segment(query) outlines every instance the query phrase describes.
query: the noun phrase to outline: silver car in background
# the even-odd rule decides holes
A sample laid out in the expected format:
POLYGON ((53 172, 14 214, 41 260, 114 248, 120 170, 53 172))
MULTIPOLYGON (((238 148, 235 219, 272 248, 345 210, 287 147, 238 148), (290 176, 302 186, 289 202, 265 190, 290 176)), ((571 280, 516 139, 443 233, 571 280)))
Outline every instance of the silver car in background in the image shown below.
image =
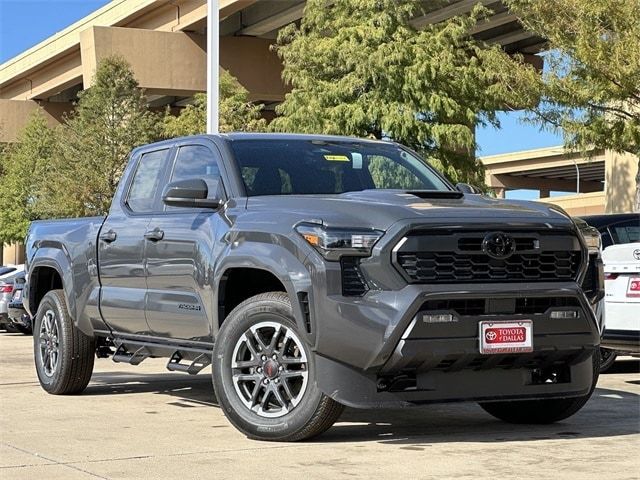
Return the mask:
POLYGON ((12 265, 8 266, 4 266, 0 267, 0 329, 7 329, 7 325, 9 324, 8 311, 8 305, 12 298, 13 294, 14 278, 24 271, 24 265, 12 265))

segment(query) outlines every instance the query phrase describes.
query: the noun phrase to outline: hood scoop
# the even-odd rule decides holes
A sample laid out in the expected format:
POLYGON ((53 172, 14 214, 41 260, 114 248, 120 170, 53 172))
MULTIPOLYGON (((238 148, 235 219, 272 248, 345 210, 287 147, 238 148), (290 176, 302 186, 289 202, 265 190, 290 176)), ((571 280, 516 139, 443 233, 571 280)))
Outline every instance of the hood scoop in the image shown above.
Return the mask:
POLYGON ((413 191, 408 191, 405 193, 424 199, 460 199, 465 195, 461 192, 455 191, 448 191, 426 190, 415 190, 413 191))

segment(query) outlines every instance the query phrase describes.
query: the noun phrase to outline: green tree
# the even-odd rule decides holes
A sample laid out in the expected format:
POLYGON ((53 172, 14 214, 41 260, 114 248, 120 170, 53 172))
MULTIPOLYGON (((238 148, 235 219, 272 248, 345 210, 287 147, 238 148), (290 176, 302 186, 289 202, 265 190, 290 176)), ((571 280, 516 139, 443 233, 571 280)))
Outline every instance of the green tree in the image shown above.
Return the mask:
POLYGON ((32 220, 42 218, 40 197, 42 185, 50 180, 49 175, 50 163, 58 143, 58 132, 48 126, 46 121, 41 113, 37 110, 32 116, 18 137, 16 143, 4 145, 0 154, 0 244, 16 242, 24 240, 29 224, 32 220))
POLYGON ((128 63, 120 57, 111 57, 101 61, 97 67, 93 85, 80 93, 74 113, 65 119, 59 153, 54 157, 52 182, 46 192, 46 215, 50 217, 100 215, 106 214, 132 149, 140 145, 154 141, 161 137, 161 118, 148 110, 144 93, 138 84, 128 63))
MULTIPOLYGON (((264 131, 266 127, 266 122, 261 116, 262 105, 255 105, 250 102, 248 91, 229 73, 221 69, 219 80, 219 128, 220 132, 241 131, 264 131)), ((172 115, 170 111, 166 112, 164 119, 164 135, 168 138, 196 134, 206 133, 207 94, 195 94, 193 103, 183 108, 178 116, 172 115)))
POLYGON ((607 148, 620 152, 628 152, 638 157, 639 167, 636 183, 636 209, 640 209, 640 0, 556 0, 552 2, 533 0, 507 0, 507 4, 518 15, 525 27, 548 40, 550 53, 545 59, 547 67, 543 78, 525 78, 531 90, 538 89, 541 93, 541 104, 533 110, 533 118, 542 124, 563 131, 567 147, 586 151, 593 147, 607 148))
POLYGON ((418 0, 337 0, 328 8, 324 0, 308 0, 300 26, 293 24, 281 30, 275 49, 284 63, 283 77, 293 88, 278 109, 279 116, 270 125, 275 130, 370 136, 377 138, 387 137, 407 145, 440 163, 455 180, 476 181, 482 178, 482 167, 474 158, 476 125, 498 124, 495 112, 506 105, 531 101, 526 92, 495 87, 498 78, 493 71, 499 65, 501 72, 517 69, 534 70, 515 58, 509 57, 497 46, 490 46, 471 38, 468 31, 489 12, 478 5, 469 16, 458 17, 417 30, 411 23, 424 3, 418 0))

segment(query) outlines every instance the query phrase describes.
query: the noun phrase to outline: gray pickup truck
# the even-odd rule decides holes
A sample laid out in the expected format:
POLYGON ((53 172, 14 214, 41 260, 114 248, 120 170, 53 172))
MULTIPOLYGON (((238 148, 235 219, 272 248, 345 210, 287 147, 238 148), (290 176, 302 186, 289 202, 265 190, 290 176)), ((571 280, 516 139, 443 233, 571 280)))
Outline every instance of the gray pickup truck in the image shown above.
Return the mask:
POLYGON ((34 354, 41 387, 51 394, 78 394, 88 385, 96 357, 137 364, 150 357, 168 357, 167 369, 195 374, 211 364, 216 398, 231 423, 249 437, 266 440, 291 441, 309 438, 330 428, 345 407, 405 406, 446 401, 477 401, 489 414, 512 423, 550 423, 573 415, 587 402, 597 383, 600 329, 591 307, 602 297, 602 267, 597 247, 599 237, 585 235, 561 209, 532 202, 495 200, 454 186, 409 149, 395 143, 331 136, 259 134, 231 134, 182 138, 134 149, 107 217, 33 222, 26 239, 28 274, 24 304, 34 316, 34 354))

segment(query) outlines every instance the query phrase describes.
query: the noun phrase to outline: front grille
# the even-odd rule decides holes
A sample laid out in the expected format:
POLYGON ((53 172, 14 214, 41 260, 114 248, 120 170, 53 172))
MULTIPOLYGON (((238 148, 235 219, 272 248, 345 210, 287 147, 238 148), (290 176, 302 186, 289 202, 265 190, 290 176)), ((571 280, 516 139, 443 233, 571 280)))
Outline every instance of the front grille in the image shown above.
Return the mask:
POLYGON ((352 257, 343 257, 341 260, 342 294, 345 296, 362 296, 369 290, 368 286, 359 267, 359 259, 352 257))
POLYGON ((454 234, 410 234, 395 252, 395 262, 411 283, 535 282, 540 281, 568 281, 576 279, 581 265, 582 256, 578 240, 570 235, 552 235, 517 233, 511 234, 515 244, 515 252, 507 259, 498 259, 488 256, 482 249, 482 242, 487 232, 463 232, 454 234))

